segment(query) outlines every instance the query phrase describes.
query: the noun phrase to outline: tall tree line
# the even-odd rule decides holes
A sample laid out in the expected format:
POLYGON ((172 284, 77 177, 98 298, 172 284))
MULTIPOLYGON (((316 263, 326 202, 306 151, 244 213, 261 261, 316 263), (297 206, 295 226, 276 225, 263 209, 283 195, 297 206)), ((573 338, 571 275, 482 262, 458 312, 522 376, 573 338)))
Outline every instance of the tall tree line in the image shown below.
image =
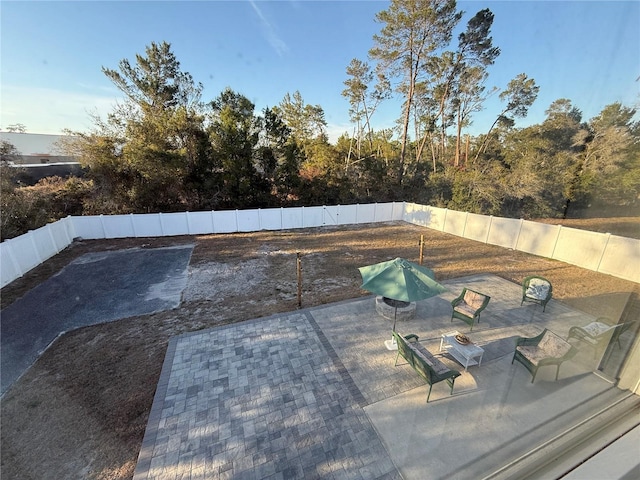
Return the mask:
POLYGON ((636 109, 616 103, 606 106, 598 116, 585 120, 569 99, 558 99, 549 106, 543 123, 517 129, 514 120, 525 117, 540 89, 525 72, 518 75, 502 88, 487 86, 489 68, 500 56, 491 36, 494 13, 484 8, 470 17, 455 39, 453 33, 465 16, 453 0, 394 0, 375 17, 382 28, 373 38, 367 60, 353 59, 346 67, 343 95, 349 102, 353 129, 330 144, 326 131, 327 124, 322 106, 307 104, 299 91, 286 94, 280 103, 257 112, 250 99, 228 87, 212 100, 202 100, 202 86, 183 70, 169 43, 152 43, 132 61, 122 60, 116 69, 103 67, 103 72, 125 96, 106 118, 93 117, 93 128, 87 132, 70 132, 65 148, 85 166, 84 179, 51 179, 26 191, 3 178, 3 230, 19 231, 66 214, 99 214, 220 209, 406 200, 478 213, 529 218, 565 215, 588 204, 635 205, 640 198, 640 125, 635 119, 636 109), (489 95, 497 94, 503 105, 483 135, 464 134, 489 95), (402 100, 396 128, 374 129, 378 107, 394 96, 402 100), (20 217, 31 216, 39 220, 18 222, 20 217), (7 218, 20 228, 6 228, 7 218), (16 208, 27 203, 38 207, 16 208), (46 204, 56 207, 46 213, 46 204))

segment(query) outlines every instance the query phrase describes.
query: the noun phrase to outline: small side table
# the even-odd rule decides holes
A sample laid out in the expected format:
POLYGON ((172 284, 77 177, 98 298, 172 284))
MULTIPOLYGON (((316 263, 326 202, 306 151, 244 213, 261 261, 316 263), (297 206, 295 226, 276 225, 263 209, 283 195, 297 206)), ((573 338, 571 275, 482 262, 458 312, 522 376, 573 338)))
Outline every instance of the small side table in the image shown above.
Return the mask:
POLYGON ((452 332, 446 333, 441 336, 440 352, 445 351, 452 355, 459 363, 465 367, 466 372, 469 366, 477 365, 480 366, 484 352, 482 348, 474 344, 475 343, 463 344, 459 343, 454 337, 459 334, 458 330, 452 332))

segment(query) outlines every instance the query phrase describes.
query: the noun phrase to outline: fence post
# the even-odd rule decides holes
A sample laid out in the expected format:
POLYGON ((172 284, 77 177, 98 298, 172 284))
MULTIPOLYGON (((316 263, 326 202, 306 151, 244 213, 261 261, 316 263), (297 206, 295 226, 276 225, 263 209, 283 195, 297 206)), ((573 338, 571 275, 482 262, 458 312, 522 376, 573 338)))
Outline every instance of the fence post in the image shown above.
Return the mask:
MULTIPOLYGON (((423 227, 432 228, 431 226, 434 218, 433 216, 432 207, 429 205, 420 205, 415 203, 411 203, 412 208, 411 223, 422 226, 423 227), (421 217, 416 215, 417 210, 423 216, 421 217)), ((432 229, 437 230, 436 227, 432 229)))
POLYGON ((552 260, 553 259, 555 259, 555 253, 556 247, 559 239, 561 228, 562 230, 562 225, 558 225, 558 230, 554 244, 551 255, 552 260))
POLYGON ((524 221, 525 220, 521 218, 520 221, 520 227, 517 235, 516 238, 513 249, 517 251, 517 247, 522 229, 524 221))
POLYGON ((158 216, 160 227, 160 232, 162 237, 164 237, 165 236, 164 229, 162 213, 161 212, 157 214, 158 216))
POLYGON ((598 264, 596 268, 596 272, 599 272, 600 270, 600 266, 607 249, 608 245, 611 235, 608 231, 606 234, 606 236, 607 236, 605 244, 603 248, 602 253, 599 260, 598 264))
POLYGON ((185 214, 187 226, 187 232, 190 236, 192 231, 191 227, 191 223, 190 218, 189 211, 186 211, 185 214))
POLYGON ((61 251, 72 243, 72 239, 70 239, 68 228, 70 218, 68 216, 63 218, 58 221, 61 225, 62 231, 64 234, 64 245, 61 249, 61 251))
MULTIPOLYGON (((15 255, 13 251, 13 239, 7 239, 6 242, 8 255, 19 277, 23 276, 25 272, 21 267, 21 266, 15 257, 15 255)), ((10 280, 13 281, 14 279, 10 280)))
POLYGON ((301 209, 301 221, 302 223, 301 228, 305 228, 305 219, 304 206, 302 206, 301 209))
POLYGON ((134 237, 137 238, 138 238, 137 232, 136 229, 136 224, 134 220, 134 214, 130 212, 129 216, 133 232, 134 232, 134 237))
POLYGON ((28 235, 35 252, 38 260, 38 264, 42 263, 43 259, 40 253, 38 246, 35 241, 34 235, 32 230, 29 230, 27 234, 28 235))
POLYGON ((485 240, 485 244, 488 244, 488 239, 490 234, 492 223, 493 217, 494 216, 490 215, 489 220, 489 225, 487 230, 487 234, 485 240))
POLYGON ((442 224, 441 231, 444 232, 445 230, 446 221, 448 210, 448 208, 445 208, 444 217, 442 224))
POLYGON ((462 233, 462 238, 466 238, 465 235, 469 212, 465 212, 465 220, 462 233))
POLYGON ((103 236, 102 238, 105 239, 107 238, 106 228, 105 228, 103 215, 102 213, 99 217, 101 228, 102 228, 103 236))
POLYGON ((60 249, 59 249, 54 236, 51 230, 51 223, 49 223, 45 225, 45 227, 49 235, 49 237, 55 249, 56 253, 58 253, 62 250, 60 249))
POLYGON ((73 218, 69 215, 63 219, 64 221, 64 231, 66 236, 67 246, 70 245, 75 237, 75 227, 73 222, 73 218), (69 235, 69 229, 70 229, 74 230, 73 235, 69 235))
POLYGON ((212 230, 211 233, 214 234, 216 233, 215 216, 215 210, 211 210, 212 230))

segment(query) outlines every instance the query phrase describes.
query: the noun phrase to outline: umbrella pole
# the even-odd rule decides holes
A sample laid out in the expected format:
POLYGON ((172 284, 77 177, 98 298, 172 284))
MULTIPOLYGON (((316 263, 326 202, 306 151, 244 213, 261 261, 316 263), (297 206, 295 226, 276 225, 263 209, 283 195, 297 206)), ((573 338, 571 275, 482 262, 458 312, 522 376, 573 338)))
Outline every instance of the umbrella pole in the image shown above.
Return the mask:
MULTIPOLYGON (((389 340, 385 341, 385 345, 388 350, 397 350, 397 343, 392 333, 392 337, 391 340, 389 340)), ((397 317, 397 304, 394 311, 394 322, 392 330, 392 332, 395 332, 395 329, 397 317)))
POLYGON ((396 331, 395 330, 397 315, 397 307, 396 305, 394 312, 394 322, 393 326, 392 331, 396 331))

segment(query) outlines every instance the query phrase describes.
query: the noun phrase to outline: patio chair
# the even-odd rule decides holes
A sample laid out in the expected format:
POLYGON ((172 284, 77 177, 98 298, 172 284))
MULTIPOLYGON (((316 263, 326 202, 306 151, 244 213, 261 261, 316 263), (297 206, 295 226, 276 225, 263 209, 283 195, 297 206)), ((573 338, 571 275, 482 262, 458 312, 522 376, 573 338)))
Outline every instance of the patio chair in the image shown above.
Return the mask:
POLYGON ((539 304, 543 306, 543 312, 545 311, 547 303, 551 300, 553 287, 550 281, 543 277, 539 276, 527 276, 522 283, 522 297, 521 306, 525 301, 539 304))
POLYGON ((577 349, 568 342, 556 334, 545 328, 540 334, 534 337, 518 337, 512 363, 517 359, 532 375, 532 379, 531 383, 533 383, 538 370, 541 367, 549 365, 556 365, 557 368, 555 380, 558 380, 559 370, 561 364, 570 359, 577 353, 577 349))
POLYGON ((593 348, 595 357, 600 347, 613 343, 617 343, 619 348, 621 348, 620 337, 624 332, 633 326, 636 322, 629 322, 617 324, 611 324, 609 319, 605 317, 600 317, 595 321, 583 326, 574 326, 570 327, 567 341, 575 339, 593 348))
POLYGON ((479 323, 480 319, 480 314, 487 306, 491 297, 476 291, 464 287, 460 295, 451 302, 452 308, 452 312, 451 321, 455 318, 463 320, 471 327, 470 331, 472 330, 475 320, 479 323))

